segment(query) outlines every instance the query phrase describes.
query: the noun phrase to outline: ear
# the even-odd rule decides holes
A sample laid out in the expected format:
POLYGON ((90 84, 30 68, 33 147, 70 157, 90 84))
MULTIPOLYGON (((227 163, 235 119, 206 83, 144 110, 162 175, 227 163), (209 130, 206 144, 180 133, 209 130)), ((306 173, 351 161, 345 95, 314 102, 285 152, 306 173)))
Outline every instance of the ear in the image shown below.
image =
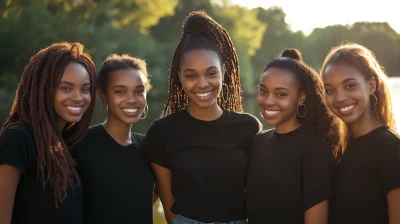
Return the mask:
POLYGON ((373 77, 368 81, 369 93, 370 95, 374 94, 376 91, 377 90, 376 85, 377 81, 376 83, 376 79, 377 78, 373 77))
POLYGON ((300 98, 299 96, 298 106, 299 106, 303 105, 306 99, 306 96, 305 91, 301 91, 303 92, 300 92, 300 98))

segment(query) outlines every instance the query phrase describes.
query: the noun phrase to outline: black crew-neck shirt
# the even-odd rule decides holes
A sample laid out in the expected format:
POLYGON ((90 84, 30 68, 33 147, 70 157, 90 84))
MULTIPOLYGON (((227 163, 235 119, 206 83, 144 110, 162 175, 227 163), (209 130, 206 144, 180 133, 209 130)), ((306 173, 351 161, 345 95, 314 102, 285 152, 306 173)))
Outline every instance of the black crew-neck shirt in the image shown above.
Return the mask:
POLYGON ((43 185, 38 178, 37 167, 37 158, 38 160, 37 150, 31 130, 22 124, 16 124, 8 128, 0 137, 0 164, 8 164, 18 169, 21 173, 20 180, 15 195, 12 218, 12 224, 24 224, 28 223, 33 224, 83 224, 83 198, 81 184, 74 189, 67 187, 67 196, 63 202, 58 204, 58 209, 56 206, 54 190, 48 183, 43 190, 43 185))
POLYGON ((251 149, 250 164, 247 176, 246 195, 246 202, 248 213, 248 218, 249 224, 300 224, 304 223, 304 214, 308 209, 321 202, 329 199, 331 195, 331 182, 333 174, 334 160, 332 149, 326 142, 310 129, 305 127, 301 127, 286 134, 279 134, 272 130, 262 132, 255 137, 251 149))
POLYGON ((175 201, 172 207, 171 211, 189 218, 204 222, 224 222, 242 219, 246 218, 244 198, 245 177, 248 166, 248 150, 255 134, 259 132, 261 124, 253 115, 224 110, 222 115, 217 119, 212 121, 202 121, 191 116, 186 109, 154 121, 147 133, 146 155, 149 161, 170 169, 172 174, 172 191, 175 201))
POLYGON ((107 132, 102 125, 97 125, 90 128, 87 134, 82 141, 77 144, 71 151, 74 159, 76 160, 78 173, 81 175, 84 195, 85 223, 90 224, 131 223, 152 224, 152 201, 154 189, 154 179, 153 174, 148 162, 144 157, 145 136, 137 133, 132 133, 132 137, 133 143, 127 146, 120 145, 107 132))
POLYGON ((356 138, 350 139, 348 146, 337 168, 334 187, 334 196, 331 203, 330 222, 336 224, 358 223, 369 224, 388 224, 388 213, 387 194, 394 189, 400 187, 400 139, 398 135, 385 126, 377 128, 365 135, 356 138))

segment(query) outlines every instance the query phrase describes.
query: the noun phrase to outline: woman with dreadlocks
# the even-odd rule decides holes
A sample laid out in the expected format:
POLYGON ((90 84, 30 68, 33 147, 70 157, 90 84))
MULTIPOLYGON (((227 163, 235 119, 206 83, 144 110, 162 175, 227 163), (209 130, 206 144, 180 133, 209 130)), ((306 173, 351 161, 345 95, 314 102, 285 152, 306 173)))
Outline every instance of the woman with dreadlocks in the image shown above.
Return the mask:
POLYGON ((246 213, 244 203, 244 195, 245 177, 248 164, 248 149, 255 134, 259 132, 261 124, 255 117, 241 112, 242 109, 238 59, 232 42, 226 30, 204 12, 192 12, 186 19, 183 25, 183 33, 179 44, 175 51, 171 65, 169 77, 169 96, 161 118, 153 122, 147 133, 147 157, 151 164, 155 174, 156 188, 160 197, 168 223, 208 223, 212 222, 227 223, 245 223, 246 213))
POLYGON ((59 223, 72 224, 83 223, 83 212, 82 189, 80 185, 80 178, 75 169, 75 164, 68 149, 83 137, 91 121, 95 99, 95 66, 89 55, 83 53, 83 45, 76 43, 71 44, 63 42, 54 44, 40 51, 32 57, 23 72, 16 94, 10 114, 1 130, 0 143, 0 223, 52 223, 59 223))

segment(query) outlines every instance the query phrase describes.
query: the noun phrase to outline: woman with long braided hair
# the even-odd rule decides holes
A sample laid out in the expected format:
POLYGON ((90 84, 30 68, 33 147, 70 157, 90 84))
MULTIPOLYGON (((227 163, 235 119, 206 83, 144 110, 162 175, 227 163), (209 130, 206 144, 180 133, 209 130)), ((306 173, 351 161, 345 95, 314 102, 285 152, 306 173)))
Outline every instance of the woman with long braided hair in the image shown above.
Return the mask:
POLYGON ((0 143, 0 223, 69 223, 74 224, 83 223, 83 214, 82 191, 80 184, 80 178, 75 169, 75 164, 68 149, 83 137, 90 124, 94 108, 95 96, 95 66, 89 55, 83 53, 83 45, 76 43, 63 43, 54 44, 40 51, 32 57, 23 72, 9 116, 1 130, 0 143))
POLYGON ((168 223, 208 223, 212 222, 241 224, 245 223, 246 213, 244 203, 244 193, 245 179, 248 163, 248 150, 253 138, 260 130, 261 124, 255 117, 248 114, 242 113, 242 104, 238 58, 230 36, 224 28, 204 12, 191 12, 184 22, 181 40, 174 53, 169 75, 169 96, 161 118, 153 122, 147 133, 146 155, 151 164, 155 174, 156 188, 161 200, 168 223))

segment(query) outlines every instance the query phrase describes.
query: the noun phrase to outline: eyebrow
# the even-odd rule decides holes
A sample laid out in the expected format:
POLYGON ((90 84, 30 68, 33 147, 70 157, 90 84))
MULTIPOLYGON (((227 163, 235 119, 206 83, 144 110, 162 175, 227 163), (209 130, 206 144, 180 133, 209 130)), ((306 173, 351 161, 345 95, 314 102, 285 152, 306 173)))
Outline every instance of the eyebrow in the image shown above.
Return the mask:
MULTIPOLYGON (((353 81, 358 81, 354 78, 350 78, 343 80, 342 83, 345 84, 346 82, 353 81)), ((324 84, 324 86, 332 86, 332 84, 326 83, 328 84, 324 84)))
MULTIPOLYGON (((116 85, 112 87, 112 89, 117 88, 127 88, 127 86, 123 85, 116 85)), ((140 87, 144 88, 145 86, 142 84, 140 84, 136 86, 136 88, 140 88, 140 87)))
MULTIPOLYGON (((60 81, 59 85, 60 84, 65 84, 73 86, 76 84, 66 81, 60 81)), ((84 83, 83 86, 90 85, 90 83, 84 83)))
MULTIPOLYGON (((195 72, 195 70, 190 68, 186 69, 182 72, 195 72)), ((212 69, 217 69, 217 67, 215 66, 210 66, 210 67, 206 69, 208 71, 212 69)))
POLYGON ((342 82, 343 84, 350 81, 358 81, 354 78, 350 78, 346 79, 343 81, 342 82))
MULTIPOLYGON (((290 92, 290 90, 284 87, 279 87, 274 89, 275 90, 285 90, 290 92)), ((262 87, 268 89, 264 84, 259 84, 259 87, 262 87)))

